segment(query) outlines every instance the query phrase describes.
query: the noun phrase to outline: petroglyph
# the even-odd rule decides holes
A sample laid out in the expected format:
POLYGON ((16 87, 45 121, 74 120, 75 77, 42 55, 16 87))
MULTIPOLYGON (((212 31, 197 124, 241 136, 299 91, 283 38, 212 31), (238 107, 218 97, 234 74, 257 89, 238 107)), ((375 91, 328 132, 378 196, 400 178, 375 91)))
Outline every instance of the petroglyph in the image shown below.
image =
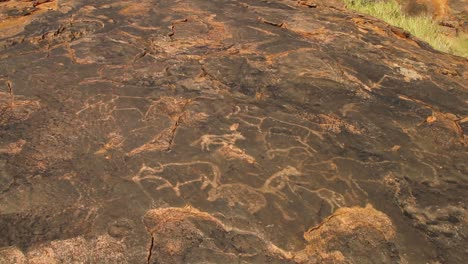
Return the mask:
POLYGON ((347 249, 351 245, 346 241, 341 241, 334 234, 338 233, 342 237, 354 236, 356 243, 369 246, 363 248, 361 252, 366 259, 371 260, 377 258, 385 262, 393 260, 401 261, 398 250, 394 248, 395 227, 386 215, 374 209, 370 204, 363 208, 354 207, 341 209, 326 219, 319 225, 308 230, 304 235, 307 243, 303 249, 294 252, 285 250, 266 239, 263 235, 244 229, 235 228, 226 224, 209 214, 191 207, 156 209, 148 211, 145 215, 144 220, 145 225, 152 238, 149 256, 150 263, 162 261, 167 262, 178 262, 185 256, 197 256, 198 260, 205 262, 217 261, 230 262, 246 261, 263 262, 261 258, 266 255, 269 263, 325 263, 340 263, 353 258, 360 253, 347 249), (226 239, 232 239, 232 243, 217 243, 226 239), (202 254, 208 250, 209 254, 202 254), (368 236, 366 232, 372 233, 368 236))
POLYGON ((273 0, 268 1, 216 0, 41 1, 0 1, 0 227, 0 261, 120 263, 319 263, 334 262, 359 263, 462 263, 466 258, 466 229, 467 121, 466 59, 438 53, 410 38, 379 20, 338 8, 334 1, 314 4, 307 1, 273 0))
POLYGON ((105 154, 108 150, 121 148, 125 140, 124 137, 116 133, 110 133, 107 137, 108 139, 106 143, 100 149, 95 152, 95 154, 105 154))
POLYGON ((233 145, 225 145, 218 149, 217 152, 218 153, 227 160, 237 159, 244 160, 247 162, 252 164, 255 163, 255 158, 245 153, 245 151, 233 145))
POLYGON ((265 207, 267 203, 266 199, 260 190, 251 187, 244 184, 221 184, 218 188, 214 188, 209 191, 207 200, 212 202, 219 199, 223 199, 227 200, 229 206, 233 207, 238 205, 238 206, 246 208, 250 213, 255 213, 265 207))
POLYGON ((235 145, 236 141, 246 139, 239 132, 235 132, 233 133, 221 135, 204 135, 198 140, 192 143, 192 146, 200 144, 202 150, 209 151, 210 151, 210 146, 213 145, 220 145, 223 147, 235 145))
POLYGON ((159 190, 167 188, 172 189, 177 196, 181 195, 180 187, 194 183, 200 183, 201 185, 200 189, 203 190, 209 186, 215 188, 220 185, 220 181, 221 175, 218 167, 211 162, 195 161, 184 163, 175 163, 161 164, 157 167, 154 168, 143 165, 137 174, 131 178, 136 183, 144 190, 142 184, 143 181, 148 181, 156 184, 155 190, 159 190))
POLYGON ((188 185, 196 184, 200 186, 200 191, 204 191, 209 186, 207 200, 212 202, 221 199, 225 199, 230 207, 237 206, 245 208, 251 213, 257 212, 265 207, 267 203, 265 195, 269 194, 274 196, 281 200, 288 200, 288 191, 300 196, 297 191, 304 191, 312 193, 318 198, 323 200, 328 203, 332 211, 346 205, 345 198, 340 194, 336 192, 325 188, 315 189, 308 187, 309 182, 304 180, 304 175, 294 167, 288 166, 267 178, 262 186, 257 188, 249 186, 245 184, 222 184, 222 176, 217 166, 210 162, 194 161, 196 162, 160 164, 158 167, 149 167, 144 164, 137 174, 131 178, 146 194, 151 200, 157 191, 168 189, 172 190, 177 197, 182 196, 181 188, 188 185), (148 183, 154 184, 154 187, 147 189, 148 183))

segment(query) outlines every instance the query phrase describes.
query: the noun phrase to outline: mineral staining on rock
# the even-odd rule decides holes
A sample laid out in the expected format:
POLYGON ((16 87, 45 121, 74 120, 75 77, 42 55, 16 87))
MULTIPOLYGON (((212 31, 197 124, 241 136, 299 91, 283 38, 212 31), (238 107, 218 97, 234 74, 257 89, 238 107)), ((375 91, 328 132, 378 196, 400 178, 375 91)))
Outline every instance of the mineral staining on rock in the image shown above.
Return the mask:
POLYGON ((306 248, 298 253, 296 258, 300 262, 315 263, 348 263, 358 261, 361 263, 396 263, 404 261, 400 257, 394 241, 395 241, 396 230, 390 219, 384 214, 367 205, 365 208, 348 208, 344 207, 337 210, 332 215, 328 217, 319 225, 307 231, 304 236, 307 242, 306 248))
POLYGON ((35 263, 221 263, 460 263, 466 258, 467 228, 467 139, 468 121, 467 60, 436 52, 419 40, 377 20, 347 11, 335 5, 285 0, 263 1, 222 0, 164 1, 21 1, 0 1, 0 14, 8 23, 0 23, 0 228, 0 262, 35 263), (18 11, 31 10, 26 16, 18 11))
POLYGON ((266 240, 261 234, 228 226, 211 215, 192 208, 174 208, 154 209, 145 213, 144 222, 152 236, 151 246, 148 258, 150 263, 182 263, 187 258, 197 263, 219 263, 223 262, 232 263, 351 263, 357 260, 361 263, 393 263, 401 261, 394 245, 395 230, 391 220, 384 214, 368 205, 364 208, 341 208, 319 225, 307 231, 304 235, 307 242, 305 248, 296 252, 286 251, 266 240))

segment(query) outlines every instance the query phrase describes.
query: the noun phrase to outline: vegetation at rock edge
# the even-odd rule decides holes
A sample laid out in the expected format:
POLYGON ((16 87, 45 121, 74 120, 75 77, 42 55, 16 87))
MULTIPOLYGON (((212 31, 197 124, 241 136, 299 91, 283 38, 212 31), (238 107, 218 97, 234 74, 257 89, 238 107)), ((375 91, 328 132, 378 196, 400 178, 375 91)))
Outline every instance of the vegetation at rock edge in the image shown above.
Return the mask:
POLYGON ((434 48, 441 51, 468 58, 468 34, 462 32, 455 37, 446 36, 442 32, 438 22, 429 15, 410 16, 405 14, 402 10, 400 5, 394 0, 381 1, 363 0, 344 0, 347 7, 358 12, 370 15, 380 19, 392 25, 405 29, 413 35, 428 43, 434 48))

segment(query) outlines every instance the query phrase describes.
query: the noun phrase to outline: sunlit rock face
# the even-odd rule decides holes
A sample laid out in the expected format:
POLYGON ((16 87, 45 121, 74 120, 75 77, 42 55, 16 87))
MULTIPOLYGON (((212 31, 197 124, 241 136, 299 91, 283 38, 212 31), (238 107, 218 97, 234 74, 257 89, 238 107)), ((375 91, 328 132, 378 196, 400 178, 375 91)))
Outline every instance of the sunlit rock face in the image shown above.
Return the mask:
POLYGON ((467 60, 438 52, 423 42, 379 20, 348 11, 333 2, 279 0, 103 1, 9 1, 0 1, 0 235, 0 263, 463 263, 467 256, 468 120, 467 60))

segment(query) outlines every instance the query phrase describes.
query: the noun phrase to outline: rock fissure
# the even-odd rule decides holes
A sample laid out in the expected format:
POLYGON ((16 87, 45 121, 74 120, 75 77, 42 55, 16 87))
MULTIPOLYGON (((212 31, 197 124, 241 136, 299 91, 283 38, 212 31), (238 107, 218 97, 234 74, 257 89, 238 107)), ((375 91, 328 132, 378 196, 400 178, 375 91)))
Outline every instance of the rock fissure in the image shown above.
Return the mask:
POLYGON ((151 235, 151 240, 150 245, 148 251, 147 263, 150 264, 151 262, 152 253, 154 245, 154 237, 155 236, 151 235))

